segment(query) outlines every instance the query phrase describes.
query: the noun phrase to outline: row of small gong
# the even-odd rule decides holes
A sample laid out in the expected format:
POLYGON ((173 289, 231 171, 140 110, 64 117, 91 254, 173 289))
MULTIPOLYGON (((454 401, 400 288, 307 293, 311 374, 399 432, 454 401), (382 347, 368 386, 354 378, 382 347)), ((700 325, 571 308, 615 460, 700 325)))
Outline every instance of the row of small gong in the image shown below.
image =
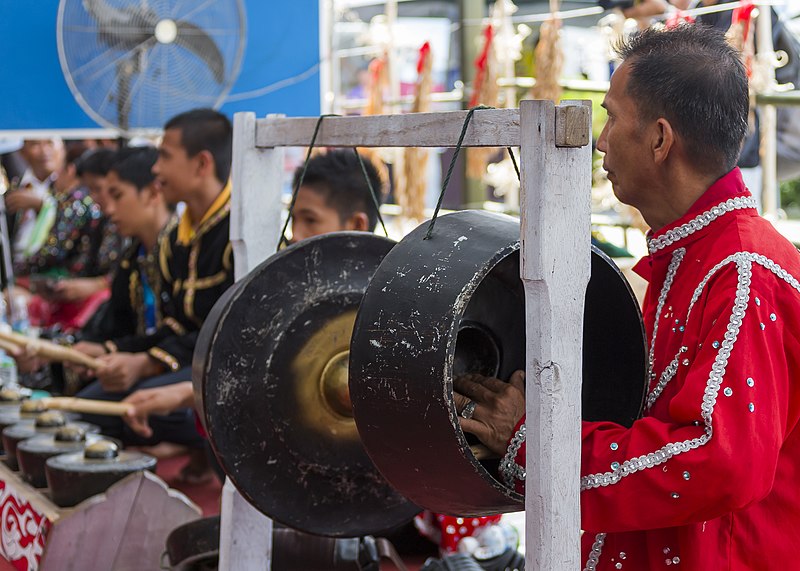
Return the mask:
MULTIPOLYGON (((428 224, 419 227, 399 243, 367 233, 335 233, 296 243, 266 260, 218 301, 200 334, 192 369, 195 392, 212 446, 223 468, 244 497, 263 513, 291 527, 315 534, 346 537, 385 532, 409 520, 422 507, 450 515, 474 516, 522 509, 522 497, 504 486, 497 477, 498 458, 478 460, 471 447, 478 442, 461 431, 453 395, 453 377, 466 373, 480 373, 506 380, 515 369, 525 369, 525 309, 519 257, 519 223, 512 218, 474 210, 441 216, 430 239, 423 239, 428 224)), ((583 417, 630 424, 639 414, 645 388, 646 350, 639 308, 624 278, 610 260, 593 247, 591 278, 585 304, 583 417)))
POLYGON ((47 488, 46 493, 58 507, 71 507, 97 494, 104 492, 113 484, 128 475, 141 470, 155 471, 156 459, 140 452, 120 451, 121 442, 99 434, 100 428, 93 424, 75 420, 75 414, 48 410, 44 400, 30 400, 31 390, 16 386, 7 386, 0 389, 0 452, 7 467, 20 473, 23 479, 35 488, 47 488))

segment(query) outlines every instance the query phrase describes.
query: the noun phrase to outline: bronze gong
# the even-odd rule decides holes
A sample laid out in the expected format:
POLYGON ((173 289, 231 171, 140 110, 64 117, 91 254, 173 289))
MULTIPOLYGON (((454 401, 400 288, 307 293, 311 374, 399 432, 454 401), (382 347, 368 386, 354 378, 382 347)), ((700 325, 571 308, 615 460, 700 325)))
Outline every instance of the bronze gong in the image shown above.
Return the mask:
POLYGON ((223 468, 243 496, 260 511, 285 525, 313 534, 341 537, 383 533, 409 520, 420 510, 395 491, 378 472, 363 449, 352 414, 348 389, 348 352, 355 315, 368 282, 381 260, 395 243, 369 233, 341 232, 304 240, 270 257, 239 282, 233 291, 215 305, 200 334, 194 356, 193 379, 211 444, 223 468))
MULTIPOLYGON (((386 479, 413 502, 425 508, 452 515, 477 516, 522 509, 522 497, 501 483, 497 475, 499 458, 477 459, 471 447, 479 442, 461 430, 453 397, 453 377, 467 373, 480 373, 507 381, 513 371, 525 368, 525 304, 519 257, 519 222, 511 217, 476 211, 464 211, 440 217, 430 239, 424 240, 427 222, 402 239, 384 259, 370 283, 358 313, 350 351, 350 394, 358 428, 368 453, 386 479)), ((604 254, 592 247, 591 274, 584 311, 583 390, 583 419, 609 420, 628 425, 639 416, 646 388, 646 344, 639 306, 622 274, 604 254)))

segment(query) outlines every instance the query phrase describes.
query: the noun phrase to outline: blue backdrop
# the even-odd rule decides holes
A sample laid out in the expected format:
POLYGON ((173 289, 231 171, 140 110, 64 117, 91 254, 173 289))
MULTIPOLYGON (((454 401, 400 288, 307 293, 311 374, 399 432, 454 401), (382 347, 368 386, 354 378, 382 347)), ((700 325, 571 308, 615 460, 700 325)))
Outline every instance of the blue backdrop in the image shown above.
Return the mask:
MULTIPOLYGON (((221 110, 230 116, 237 111, 255 111, 259 117, 269 113, 281 113, 291 116, 312 116, 320 114, 319 37, 319 0, 293 0, 289 2, 270 0, 244 0, 247 22, 247 36, 240 74, 221 110)), ((42 130, 53 132, 81 129, 103 128, 86 114, 76 101, 64 78, 58 57, 56 35, 58 0, 0 0, 0 128, 0 132, 42 130)))

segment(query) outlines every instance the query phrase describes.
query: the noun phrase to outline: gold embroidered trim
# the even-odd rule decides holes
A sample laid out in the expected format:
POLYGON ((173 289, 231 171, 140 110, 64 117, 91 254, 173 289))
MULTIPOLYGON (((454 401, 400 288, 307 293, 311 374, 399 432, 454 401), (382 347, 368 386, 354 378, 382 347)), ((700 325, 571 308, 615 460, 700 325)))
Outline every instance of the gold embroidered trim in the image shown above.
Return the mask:
POLYGON ((173 331, 177 335, 185 335, 187 331, 177 320, 171 317, 168 317, 163 320, 163 324, 173 331))
POLYGON ((176 371, 180 369, 180 366, 177 359, 162 349, 157 347, 152 347, 154 348, 149 349, 148 354, 153 358, 164 364, 172 371, 176 371))

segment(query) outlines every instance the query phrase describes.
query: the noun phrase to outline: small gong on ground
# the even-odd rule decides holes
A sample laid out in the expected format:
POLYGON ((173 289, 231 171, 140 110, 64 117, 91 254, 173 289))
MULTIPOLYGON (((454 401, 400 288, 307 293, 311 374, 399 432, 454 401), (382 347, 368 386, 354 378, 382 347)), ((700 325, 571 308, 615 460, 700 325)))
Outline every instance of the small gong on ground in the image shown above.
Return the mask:
POLYGON ((410 520, 420 510, 387 484, 364 451, 352 416, 347 379, 348 352, 355 314, 371 275, 395 242, 367 233, 341 232, 308 239, 287 248, 263 262, 239 283, 230 297, 217 303, 203 328, 194 354, 193 375, 196 390, 201 396, 204 421, 215 452, 224 469, 243 496, 259 510, 287 526, 318 535, 348 537, 382 533, 410 520))
MULTIPOLYGON (((47 411, 37 415, 33 421, 27 420, 5 428, 2 433, 3 446, 6 454, 5 460, 10 469, 17 470, 19 466, 16 451, 19 443, 38 434, 53 434, 60 428, 68 424, 67 417, 61 411, 47 411)), ((74 421, 69 424, 82 429, 88 433, 99 433, 100 429, 97 425, 80 421, 74 421)))
MULTIPOLYGON (((430 238, 425 240, 427 222, 408 235, 384 259, 370 283, 358 313, 350 351, 350 393, 358 429, 368 453, 385 477, 404 495, 422 507, 452 515, 474 516, 521 510, 523 498, 496 479, 499 458, 477 459, 471 447, 479 441, 461 430, 453 395, 453 378, 471 372, 507 381, 514 370, 525 369, 525 298, 520 273, 518 220, 486 212, 464 211, 440 217, 430 238)), ((592 248, 592 272, 584 312, 583 418, 631 424, 640 413, 646 385, 646 347, 640 309, 625 279, 606 256, 592 248)))
POLYGON ((139 452, 129 451, 120 451, 118 443, 102 438, 85 446, 82 452, 63 454, 46 459, 45 467, 46 478, 51 497, 55 504, 62 507, 71 507, 97 494, 105 492, 111 485, 133 473, 144 470, 155 472, 157 460, 153 457, 139 452))
POLYGON ((24 479, 35 487, 43 487, 47 486, 45 471, 45 463, 48 458, 62 454, 80 452, 88 445, 102 439, 112 439, 95 433, 88 433, 85 428, 73 423, 58 428, 55 433, 37 435, 19 442, 16 450, 17 462, 24 479))

